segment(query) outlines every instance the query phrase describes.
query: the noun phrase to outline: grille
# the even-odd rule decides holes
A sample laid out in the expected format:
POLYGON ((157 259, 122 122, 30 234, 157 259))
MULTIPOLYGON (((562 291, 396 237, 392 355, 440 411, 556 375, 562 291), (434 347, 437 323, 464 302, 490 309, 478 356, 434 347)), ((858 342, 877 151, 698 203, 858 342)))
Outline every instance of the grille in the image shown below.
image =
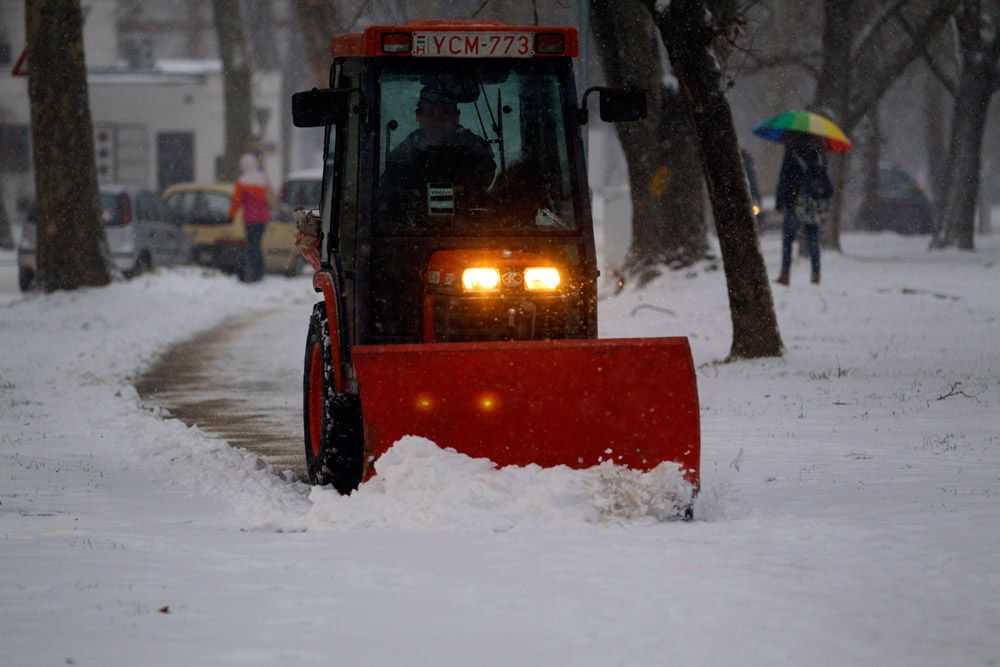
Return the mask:
POLYGON ((437 342, 524 340, 579 338, 585 337, 584 319, 580 302, 564 296, 521 298, 500 297, 494 296, 482 297, 434 295, 433 300, 434 335, 437 342))

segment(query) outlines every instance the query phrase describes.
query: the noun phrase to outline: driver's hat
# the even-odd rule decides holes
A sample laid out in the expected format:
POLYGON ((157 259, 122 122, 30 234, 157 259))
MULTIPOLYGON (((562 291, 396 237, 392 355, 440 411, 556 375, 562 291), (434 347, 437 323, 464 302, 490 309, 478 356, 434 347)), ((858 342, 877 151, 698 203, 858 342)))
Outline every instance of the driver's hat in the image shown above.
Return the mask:
POLYGON ((417 108, 418 111, 425 109, 430 106, 437 108, 445 108, 451 111, 458 112, 457 100, 439 88, 428 86, 424 86, 420 92, 417 108))

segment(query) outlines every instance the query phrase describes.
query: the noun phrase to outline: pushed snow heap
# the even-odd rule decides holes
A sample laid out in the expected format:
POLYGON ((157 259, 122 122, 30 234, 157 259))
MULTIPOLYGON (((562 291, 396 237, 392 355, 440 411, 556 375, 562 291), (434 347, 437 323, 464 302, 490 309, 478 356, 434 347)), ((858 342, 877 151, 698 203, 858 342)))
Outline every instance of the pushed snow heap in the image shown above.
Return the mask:
POLYGON ((497 469, 491 461, 442 449, 427 439, 411 436, 401 440, 379 458, 379 474, 346 499, 332 490, 315 487, 310 497, 313 505, 306 516, 295 522, 298 527, 314 530, 347 529, 362 527, 388 527, 407 530, 442 529, 481 529, 497 531, 538 527, 565 527, 604 523, 671 521, 682 517, 693 501, 694 487, 684 479, 677 465, 666 461, 649 472, 628 469, 608 461, 584 471, 566 467, 512 466, 497 469))

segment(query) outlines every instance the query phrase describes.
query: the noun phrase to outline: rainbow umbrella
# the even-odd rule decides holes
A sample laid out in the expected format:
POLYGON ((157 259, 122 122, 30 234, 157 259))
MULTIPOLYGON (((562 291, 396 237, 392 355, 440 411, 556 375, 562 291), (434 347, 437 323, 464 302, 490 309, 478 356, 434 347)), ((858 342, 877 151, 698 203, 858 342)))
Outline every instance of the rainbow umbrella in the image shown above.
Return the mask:
POLYGON ((833 152, 847 152, 852 146, 851 142, 840 128, 827 118, 819 114, 807 111, 789 111, 763 121, 752 129, 753 134, 770 141, 777 142, 782 142, 791 136, 798 135, 817 139, 822 143, 822 147, 833 152))

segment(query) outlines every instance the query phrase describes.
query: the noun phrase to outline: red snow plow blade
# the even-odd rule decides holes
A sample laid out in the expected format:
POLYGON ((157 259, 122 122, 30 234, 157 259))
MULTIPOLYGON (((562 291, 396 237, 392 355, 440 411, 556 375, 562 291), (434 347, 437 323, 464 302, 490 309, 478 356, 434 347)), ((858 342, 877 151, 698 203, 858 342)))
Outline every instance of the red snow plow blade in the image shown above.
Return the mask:
POLYGON ((649 470, 666 461, 677 462, 689 482, 698 487, 700 450, 699 412, 695 373, 687 338, 569 340, 357 346, 352 351, 362 404, 368 457, 378 457, 405 435, 419 435, 469 456, 487 458, 499 466, 536 464, 545 468, 560 465, 584 469, 608 460, 634 469, 649 470))

